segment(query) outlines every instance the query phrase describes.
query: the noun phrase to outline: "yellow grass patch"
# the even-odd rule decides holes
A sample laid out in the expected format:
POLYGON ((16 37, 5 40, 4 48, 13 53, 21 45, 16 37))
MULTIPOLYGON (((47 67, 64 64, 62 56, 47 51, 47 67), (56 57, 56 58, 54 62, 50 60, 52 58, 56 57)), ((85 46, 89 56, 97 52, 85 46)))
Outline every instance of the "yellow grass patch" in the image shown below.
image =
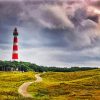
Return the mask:
POLYGON ((23 72, 25 73, 19 72, 0 72, 0 100, 32 100, 28 98, 24 98, 18 94, 18 90, 19 86, 23 84, 24 82, 31 81, 35 80, 34 74, 36 73, 30 72, 23 72))

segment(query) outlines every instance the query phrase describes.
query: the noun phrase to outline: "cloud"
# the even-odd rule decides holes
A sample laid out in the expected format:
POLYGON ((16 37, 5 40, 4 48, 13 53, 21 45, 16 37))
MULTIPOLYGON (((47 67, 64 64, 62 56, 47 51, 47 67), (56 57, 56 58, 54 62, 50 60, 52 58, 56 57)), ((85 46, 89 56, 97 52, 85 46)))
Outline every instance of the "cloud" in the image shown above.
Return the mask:
POLYGON ((39 5, 35 5, 34 7, 34 4, 30 6, 28 6, 25 2, 23 6, 23 11, 20 15, 20 19, 24 22, 25 21, 30 21, 30 20, 36 24, 38 24, 40 27, 45 28, 64 28, 62 29, 67 28, 73 28, 74 26, 74 25, 71 21, 66 14, 66 11, 64 11, 63 7, 62 7, 59 5, 51 5, 47 4, 38 6, 39 5), (27 10, 26 8, 27 6, 27 10))
POLYGON ((61 6, 55 5, 56 6, 52 5, 44 5, 46 6, 41 6, 39 7, 40 13, 40 14, 39 18, 40 16, 39 20, 40 18, 39 22, 43 25, 45 26, 43 27, 52 28, 59 28, 63 29, 68 28, 74 28, 74 26, 72 22, 70 20, 66 14, 66 10, 65 12, 64 10, 61 6))
POLYGON ((75 2, 68 2, 68 0, 65 0, 66 2, 59 1, 62 3, 57 3, 57 0, 55 0, 55 3, 51 3, 48 1, 49 3, 46 2, 42 3, 38 3, 32 1, 34 0, 24 0, 20 2, 10 2, 12 1, 6 2, 0 2, 0 48, 2 55, 2 59, 6 59, 6 60, 10 58, 9 52, 11 53, 12 40, 13 36, 12 35, 14 27, 16 26, 18 27, 19 37, 19 54, 21 59, 19 60, 30 61, 36 63, 40 65, 50 65, 59 66, 64 65, 62 66, 71 65, 90 65, 94 63, 90 63, 93 61, 96 66, 96 64, 100 65, 99 61, 100 59, 99 55, 100 55, 99 51, 100 49, 100 31, 98 19, 98 15, 91 15, 84 6, 86 4, 78 0, 72 0, 75 2))

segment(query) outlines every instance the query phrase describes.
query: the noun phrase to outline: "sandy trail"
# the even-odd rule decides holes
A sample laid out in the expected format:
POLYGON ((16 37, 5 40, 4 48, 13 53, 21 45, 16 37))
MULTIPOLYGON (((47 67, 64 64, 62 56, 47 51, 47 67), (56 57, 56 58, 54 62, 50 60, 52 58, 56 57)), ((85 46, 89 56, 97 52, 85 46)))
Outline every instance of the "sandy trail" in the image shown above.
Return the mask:
POLYGON ((41 79, 40 74, 36 74, 36 76, 35 74, 36 80, 32 82, 26 82, 21 85, 18 90, 18 93, 22 95, 24 97, 28 97, 32 98, 32 95, 27 92, 27 90, 28 86, 35 82, 41 82, 42 81, 42 77, 41 79))

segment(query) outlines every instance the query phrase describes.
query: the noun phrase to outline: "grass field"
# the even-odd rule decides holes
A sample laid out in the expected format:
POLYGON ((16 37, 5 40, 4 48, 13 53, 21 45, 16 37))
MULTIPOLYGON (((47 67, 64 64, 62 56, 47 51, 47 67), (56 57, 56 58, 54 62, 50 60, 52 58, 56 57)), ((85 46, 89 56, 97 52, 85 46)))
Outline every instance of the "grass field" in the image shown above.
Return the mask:
POLYGON ((18 94, 18 90, 19 86, 23 84, 24 82, 31 81, 35 80, 35 76, 34 78, 35 73, 31 72, 24 72, 26 73, 18 72, 0 72, 0 100, 32 100, 34 99, 25 98, 21 96, 18 94))
POLYGON ((96 70, 85 71, 73 72, 64 72, 66 73, 61 72, 55 73, 57 72, 48 72, 41 75, 42 79, 43 77, 43 82, 39 83, 32 84, 28 89, 28 90, 33 96, 34 100, 100 100, 100 69, 96 69, 96 70))
POLYGON ((30 86, 29 86, 28 90, 33 96, 33 98, 25 98, 18 94, 18 90, 19 86, 23 84, 23 83, 28 81, 29 82, 35 80, 35 76, 34 78, 35 73, 33 72, 24 72, 26 73, 18 72, 0 72, 0 100, 100 100, 100 69, 96 69, 96 70, 85 71, 73 72, 49 72, 41 74, 41 76, 43 79, 43 81, 39 83, 35 83, 30 86))

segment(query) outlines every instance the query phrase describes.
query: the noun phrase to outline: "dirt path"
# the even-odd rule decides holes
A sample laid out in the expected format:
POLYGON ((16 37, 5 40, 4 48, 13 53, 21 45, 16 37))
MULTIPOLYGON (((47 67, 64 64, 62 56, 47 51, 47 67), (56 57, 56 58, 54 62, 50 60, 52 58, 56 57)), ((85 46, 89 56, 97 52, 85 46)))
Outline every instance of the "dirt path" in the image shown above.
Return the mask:
POLYGON ((41 82, 42 81, 42 77, 41 79, 40 74, 36 74, 36 76, 35 74, 36 80, 32 82, 28 82, 24 83, 19 87, 18 92, 20 94, 24 97, 28 97, 32 98, 32 95, 27 92, 27 90, 28 86, 35 82, 41 82))

